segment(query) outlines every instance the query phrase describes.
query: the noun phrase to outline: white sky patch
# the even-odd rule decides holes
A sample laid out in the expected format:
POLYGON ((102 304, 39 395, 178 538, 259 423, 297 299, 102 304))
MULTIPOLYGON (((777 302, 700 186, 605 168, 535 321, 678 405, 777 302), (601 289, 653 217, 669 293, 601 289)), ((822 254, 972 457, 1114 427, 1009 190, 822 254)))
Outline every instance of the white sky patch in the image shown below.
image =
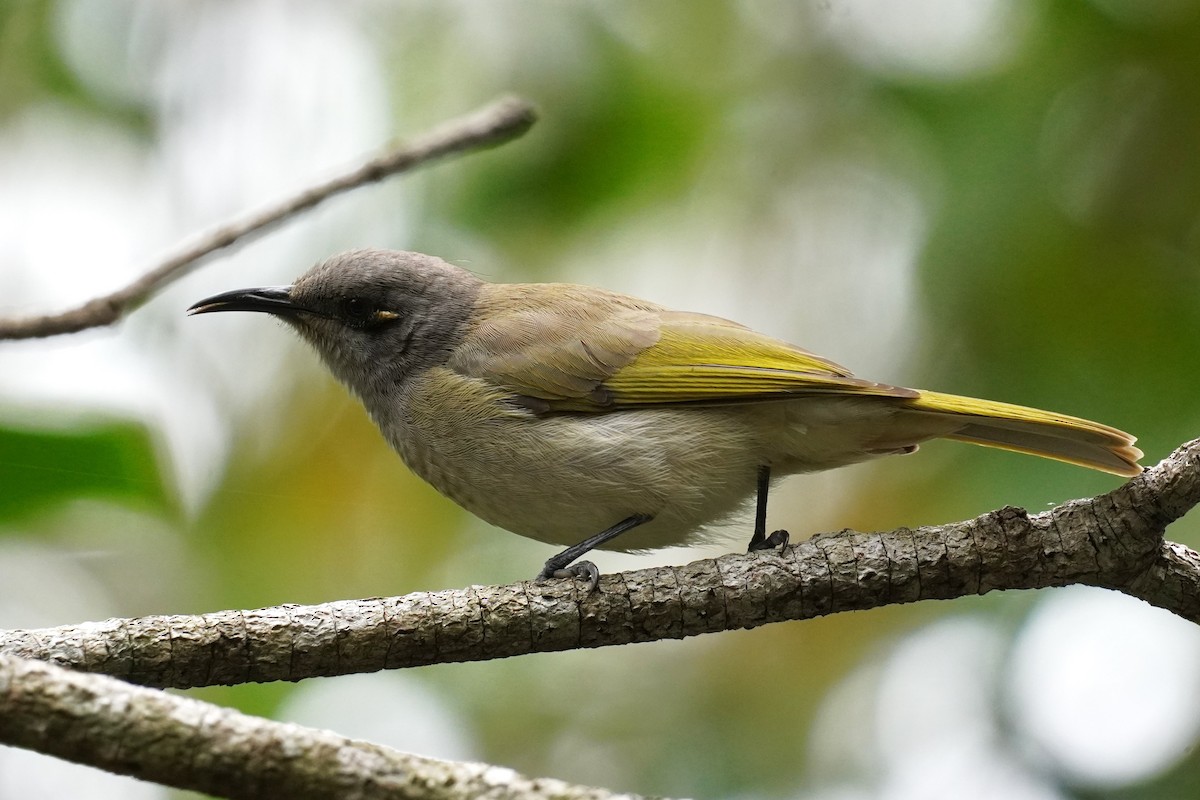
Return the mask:
POLYGON ((1200 731, 1200 632, 1194 624, 1128 596, 1102 589, 1073 587, 1045 595, 1013 645, 1009 698, 1013 724, 1040 748, 1044 756, 1078 781, 1101 787, 1120 786, 1148 778, 1171 766, 1196 744, 1200 731))
POLYGON ((834 787, 849 783, 870 786, 870 797, 898 800, 955 800, 966 797, 988 800, 1059 800, 1063 795, 1010 749, 998 726, 995 711, 995 695, 1007 634, 986 617, 954 616, 933 623, 906 636, 884 657, 869 658, 832 691, 816 718, 811 738, 813 771, 819 783, 834 787))
POLYGON ((394 748, 403 752, 459 761, 479 760, 482 754, 467 733, 471 728, 458 710, 427 683, 409 673, 393 671, 369 674, 340 676, 334 680, 308 681, 297 687, 279 709, 278 719, 312 727, 333 730, 344 736, 366 740, 394 748))
POLYGON ((1015 56, 1024 38, 1029 10, 1026 3, 1003 0, 909 0, 905 2, 890 0, 831 0, 828 5, 830 32, 848 56, 869 69, 880 73, 950 81, 970 78, 999 69, 1015 56))

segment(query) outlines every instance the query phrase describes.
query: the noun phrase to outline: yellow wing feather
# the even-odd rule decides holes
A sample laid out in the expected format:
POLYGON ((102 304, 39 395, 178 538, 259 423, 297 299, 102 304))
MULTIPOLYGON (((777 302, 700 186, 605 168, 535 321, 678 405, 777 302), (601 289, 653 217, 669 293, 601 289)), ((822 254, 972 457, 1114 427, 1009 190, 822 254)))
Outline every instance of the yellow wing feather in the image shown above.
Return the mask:
POLYGON ((486 286, 480 315, 450 364, 461 373, 485 378, 535 402, 530 404, 546 411, 580 411, 601 412, 621 407, 681 403, 715 403, 778 399, 799 394, 833 393, 909 398, 918 396, 915 391, 858 379, 838 364, 725 319, 701 314, 672 311, 635 298, 592 288, 560 284, 486 286))
POLYGON ((636 358, 605 381, 615 405, 664 404, 686 402, 727 402, 774 399, 801 394, 829 394, 872 395, 902 398, 918 396, 915 391, 854 378, 845 368, 800 348, 721 319, 702 315, 673 313, 663 316, 659 342, 641 352, 636 358))

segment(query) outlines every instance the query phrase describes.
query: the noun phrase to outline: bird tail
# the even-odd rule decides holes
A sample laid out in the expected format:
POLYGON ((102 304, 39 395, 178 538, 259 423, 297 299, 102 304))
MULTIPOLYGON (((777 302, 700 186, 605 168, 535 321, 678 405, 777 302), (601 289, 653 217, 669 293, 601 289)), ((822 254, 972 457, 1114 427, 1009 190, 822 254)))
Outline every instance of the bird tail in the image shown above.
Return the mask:
POLYGON ((1112 427, 1076 417, 1010 404, 926 391, 921 391, 918 397, 904 401, 904 407, 945 418, 948 423, 959 423, 942 437, 995 448, 1036 455, 1127 477, 1138 475, 1143 469, 1138 463, 1144 454, 1135 445, 1136 437, 1112 427))

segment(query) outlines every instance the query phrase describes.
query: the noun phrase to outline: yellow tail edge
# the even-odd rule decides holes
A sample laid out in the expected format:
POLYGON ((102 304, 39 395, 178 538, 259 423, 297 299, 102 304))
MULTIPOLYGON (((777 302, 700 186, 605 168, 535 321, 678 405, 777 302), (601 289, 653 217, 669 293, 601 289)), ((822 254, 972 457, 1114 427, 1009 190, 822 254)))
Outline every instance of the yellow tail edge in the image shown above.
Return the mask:
POLYGON ((1138 462, 1144 455, 1135 445, 1136 437, 1111 426, 1072 416, 1012 404, 933 392, 921 391, 920 396, 905 402, 906 406, 915 410, 961 418, 964 423, 960 429, 942 435, 947 438, 999 449, 1039 456, 1126 477, 1137 476, 1143 469, 1138 462))

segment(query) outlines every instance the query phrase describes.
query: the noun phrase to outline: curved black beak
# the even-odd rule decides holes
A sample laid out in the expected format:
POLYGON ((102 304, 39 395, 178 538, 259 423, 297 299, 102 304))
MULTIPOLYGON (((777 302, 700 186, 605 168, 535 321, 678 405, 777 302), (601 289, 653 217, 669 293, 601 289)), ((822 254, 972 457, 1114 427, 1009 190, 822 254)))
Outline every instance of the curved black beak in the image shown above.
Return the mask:
POLYGON ((304 310, 291 301, 291 286, 278 286, 236 290, 227 292, 210 297, 194 304, 186 311, 190 315, 223 311, 241 311, 262 312, 280 315, 289 315, 304 310))

